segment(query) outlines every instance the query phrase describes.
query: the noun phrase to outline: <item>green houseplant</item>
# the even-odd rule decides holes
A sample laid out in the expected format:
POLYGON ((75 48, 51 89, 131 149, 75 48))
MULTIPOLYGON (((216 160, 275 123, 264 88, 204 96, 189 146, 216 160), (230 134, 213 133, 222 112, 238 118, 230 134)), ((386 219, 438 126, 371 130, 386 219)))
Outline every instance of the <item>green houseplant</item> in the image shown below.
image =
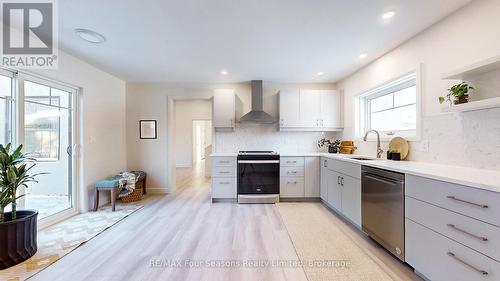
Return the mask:
POLYGON ((447 101, 456 105, 459 104, 467 103, 469 100, 469 94, 470 90, 474 90, 474 88, 467 83, 466 82, 462 82, 462 83, 455 85, 448 89, 448 93, 445 97, 441 96, 439 97, 439 101, 441 104, 447 101))
POLYGON ((331 153, 337 153, 340 151, 340 147, 341 141, 339 140, 334 140, 333 142, 325 138, 322 138, 322 139, 318 141, 318 147, 320 148, 326 146, 328 146, 328 152, 331 153))
POLYGON ((30 170, 35 166, 35 160, 26 156, 22 151, 23 146, 21 145, 14 149, 10 143, 5 146, 0 145, 0 269, 4 269, 19 263, 27 259, 35 254, 37 250, 37 218, 38 212, 33 210, 17 210, 17 200, 24 195, 17 195, 18 188, 27 188, 29 183, 36 182, 35 177, 40 174, 30 174, 30 170), (10 205, 11 207, 11 212, 5 212, 5 208, 10 205))

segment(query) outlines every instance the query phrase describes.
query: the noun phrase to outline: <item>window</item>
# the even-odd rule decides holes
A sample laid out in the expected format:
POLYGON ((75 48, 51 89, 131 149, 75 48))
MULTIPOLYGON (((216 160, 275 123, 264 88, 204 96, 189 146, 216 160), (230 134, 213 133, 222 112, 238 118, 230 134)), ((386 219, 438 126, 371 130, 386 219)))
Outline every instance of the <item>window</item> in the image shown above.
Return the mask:
POLYGON ((68 92, 66 92, 33 82, 24 81, 25 95, 25 150, 33 153, 33 157, 40 161, 56 161, 60 159, 61 127, 61 117, 68 111, 64 109, 68 106, 68 92))
POLYGON ((380 132, 382 137, 391 138, 396 135, 413 138, 418 137, 418 120, 419 108, 417 96, 417 92, 416 73, 412 73, 363 94, 358 97, 358 109, 359 113, 358 124, 358 136, 362 137, 367 130, 376 130, 380 132))

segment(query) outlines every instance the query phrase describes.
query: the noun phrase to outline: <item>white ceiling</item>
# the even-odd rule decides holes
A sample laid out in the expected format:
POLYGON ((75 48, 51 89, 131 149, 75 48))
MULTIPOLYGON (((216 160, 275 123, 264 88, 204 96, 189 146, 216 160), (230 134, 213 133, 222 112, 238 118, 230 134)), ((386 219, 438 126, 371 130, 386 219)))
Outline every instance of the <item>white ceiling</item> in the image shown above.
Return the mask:
POLYGON ((59 37, 61 49, 127 81, 160 82, 235 82, 257 79, 276 82, 331 82, 341 78, 395 47, 472 0, 238 0, 59 0, 59 37), (102 44, 91 44, 80 39, 74 32, 74 28, 87 28, 103 34, 108 40, 102 44), (387 23, 382 20, 380 15, 389 10, 396 10, 396 16, 387 23), (362 53, 367 53, 368 57, 362 61, 357 57, 362 53), (230 73, 226 76, 220 74, 223 69, 230 73), (323 77, 316 74, 320 71, 324 72, 323 77))

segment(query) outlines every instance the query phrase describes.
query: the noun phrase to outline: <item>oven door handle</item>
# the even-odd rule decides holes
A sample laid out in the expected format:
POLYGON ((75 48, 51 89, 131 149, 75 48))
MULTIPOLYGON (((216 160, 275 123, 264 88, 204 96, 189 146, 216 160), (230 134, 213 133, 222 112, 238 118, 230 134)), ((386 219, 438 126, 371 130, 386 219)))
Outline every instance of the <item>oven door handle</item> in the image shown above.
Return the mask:
POLYGON ((267 164, 278 163, 281 161, 277 160, 238 160, 238 163, 241 164, 267 164))

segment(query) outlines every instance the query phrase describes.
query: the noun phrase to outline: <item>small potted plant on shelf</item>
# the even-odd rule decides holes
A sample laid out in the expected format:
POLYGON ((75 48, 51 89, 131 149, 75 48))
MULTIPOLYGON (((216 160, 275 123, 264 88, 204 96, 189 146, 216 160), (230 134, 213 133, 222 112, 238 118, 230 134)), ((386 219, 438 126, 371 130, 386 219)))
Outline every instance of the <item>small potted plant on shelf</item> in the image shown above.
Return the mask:
POLYGON ((337 153, 340 151, 340 147, 341 141, 339 140, 331 141, 327 139, 323 138, 322 139, 318 141, 318 147, 321 148, 325 146, 328 146, 328 152, 331 153, 337 153))
POLYGON ((13 266, 29 258, 35 254, 37 250, 37 218, 38 212, 34 210, 17 210, 17 200, 24 195, 17 195, 17 190, 22 187, 27 188, 29 183, 36 182, 35 177, 41 174, 36 174, 30 175, 30 171, 35 165, 35 160, 27 157, 22 151, 22 145, 11 151, 11 144, 4 146, 0 144, 0 270, 13 266), (11 212, 4 212, 6 207, 11 205, 11 212))
POLYGON ((449 92, 446 96, 442 97, 444 96, 439 97, 439 101, 441 104, 447 101, 456 105, 465 103, 469 102, 469 96, 470 90, 474 90, 474 88, 467 83, 466 82, 462 82, 462 83, 452 86, 448 91, 449 92))

